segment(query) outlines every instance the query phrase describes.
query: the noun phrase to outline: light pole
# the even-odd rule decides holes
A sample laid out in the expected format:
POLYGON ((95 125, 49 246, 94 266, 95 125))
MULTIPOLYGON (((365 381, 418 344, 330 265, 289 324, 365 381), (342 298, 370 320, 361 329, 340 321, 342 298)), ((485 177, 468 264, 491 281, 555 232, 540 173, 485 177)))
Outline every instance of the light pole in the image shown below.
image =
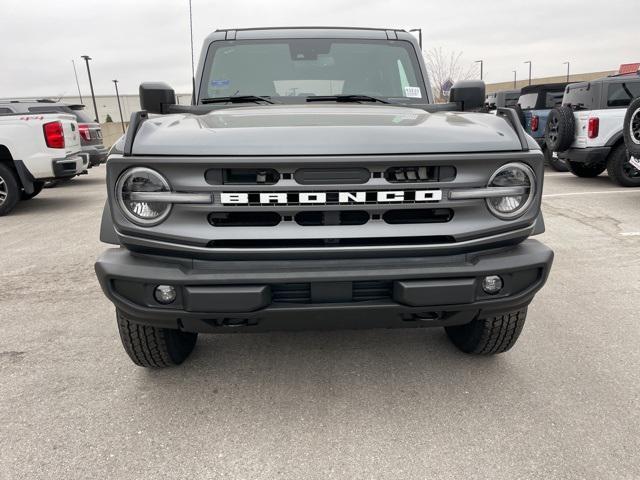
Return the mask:
POLYGON ((517 75, 517 71, 515 70, 513 70, 514 78, 514 82, 513 86, 515 90, 516 87, 517 75))
POLYGON ((567 83, 569 82, 570 70, 570 62, 568 61, 562 63, 564 64, 562 65, 566 64, 567 66, 567 72, 566 79, 567 83))
POLYGON ((526 61, 522 63, 524 63, 529 65, 529 69, 528 84, 531 85, 531 80, 532 66, 532 62, 530 61, 526 61))
POLYGON ((480 63, 480 80, 483 80, 483 60, 478 60, 474 62, 476 63, 480 63))
POLYGON ((99 118, 97 108, 92 80, 89 64, 89 60, 92 58, 87 55, 80 56, 85 60, 87 69, 90 86, 95 116, 95 120, 98 124, 99 122, 99 118))
POLYGON ((74 71, 75 78, 79 95, 81 105, 83 102, 83 101, 79 84, 76 67, 75 66, 75 62, 72 58, 72 63, 74 71))
POLYGON ((125 131, 124 122, 123 117, 120 100, 118 88, 118 80, 114 79, 115 80, 112 80, 115 86, 116 93, 120 116, 121 121, 121 125, 123 133, 124 135, 125 131))

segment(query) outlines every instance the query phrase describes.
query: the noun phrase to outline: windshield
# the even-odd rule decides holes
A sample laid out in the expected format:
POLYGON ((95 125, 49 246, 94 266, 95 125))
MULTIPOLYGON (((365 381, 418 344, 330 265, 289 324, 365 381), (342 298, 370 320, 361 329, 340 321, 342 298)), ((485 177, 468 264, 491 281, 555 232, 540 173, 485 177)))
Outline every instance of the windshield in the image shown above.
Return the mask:
POLYGON ((366 95, 400 100, 425 102, 427 98, 415 51, 411 43, 405 41, 338 39, 281 39, 277 40, 250 40, 214 42, 208 52, 200 89, 199 99, 247 95, 279 97, 303 100, 312 96, 343 95, 349 94, 366 95))

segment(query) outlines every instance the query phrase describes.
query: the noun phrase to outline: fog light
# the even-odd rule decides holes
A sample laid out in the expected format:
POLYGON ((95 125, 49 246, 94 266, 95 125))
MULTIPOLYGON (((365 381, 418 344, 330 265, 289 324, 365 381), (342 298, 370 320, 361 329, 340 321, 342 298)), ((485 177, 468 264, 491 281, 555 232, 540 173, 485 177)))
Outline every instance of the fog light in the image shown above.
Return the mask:
POLYGON ((176 291, 174 287, 169 285, 160 285, 155 288, 154 292, 154 296, 157 302, 164 304, 169 304, 175 301, 176 297, 176 291))
POLYGON ((482 287, 485 293, 493 295, 500 292, 503 287, 503 281, 500 276, 495 275, 485 276, 482 282, 482 287))

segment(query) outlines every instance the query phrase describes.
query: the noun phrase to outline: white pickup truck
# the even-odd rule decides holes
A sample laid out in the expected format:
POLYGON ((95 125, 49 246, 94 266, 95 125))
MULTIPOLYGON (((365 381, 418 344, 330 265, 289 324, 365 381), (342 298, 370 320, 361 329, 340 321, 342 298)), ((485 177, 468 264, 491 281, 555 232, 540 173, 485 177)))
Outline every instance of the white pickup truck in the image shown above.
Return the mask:
POLYGON ((36 196, 42 189, 46 181, 72 177, 82 173, 88 168, 88 156, 81 153, 81 145, 77 122, 73 115, 63 114, 4 114, 0 113, 0 216, 5 215, 12 211, 19 200, 27 200, 36 196))

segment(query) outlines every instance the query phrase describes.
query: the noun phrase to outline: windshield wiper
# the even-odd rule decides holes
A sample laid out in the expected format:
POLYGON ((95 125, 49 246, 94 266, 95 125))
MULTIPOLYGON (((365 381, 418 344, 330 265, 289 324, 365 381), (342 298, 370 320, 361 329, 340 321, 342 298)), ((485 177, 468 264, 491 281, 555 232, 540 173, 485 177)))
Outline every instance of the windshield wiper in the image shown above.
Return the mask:
POLYGON ((271 104, 280 103, 273 100, 268 96, 246 95, 241 95, 237 96, 217 97, 209 98, 205 98, 200 100, 201 104, 224 103, 242 103, 255 102, 253 103, 263 102, 271 104))
POLYGON ((307 102, 331 101, 340 102, 376 102, 386 104, 393 103, 388 101, 381 98, 367 95, 359 94, 344 94, 340 95, 320 96, 310 96, 306 98, 307 102))

